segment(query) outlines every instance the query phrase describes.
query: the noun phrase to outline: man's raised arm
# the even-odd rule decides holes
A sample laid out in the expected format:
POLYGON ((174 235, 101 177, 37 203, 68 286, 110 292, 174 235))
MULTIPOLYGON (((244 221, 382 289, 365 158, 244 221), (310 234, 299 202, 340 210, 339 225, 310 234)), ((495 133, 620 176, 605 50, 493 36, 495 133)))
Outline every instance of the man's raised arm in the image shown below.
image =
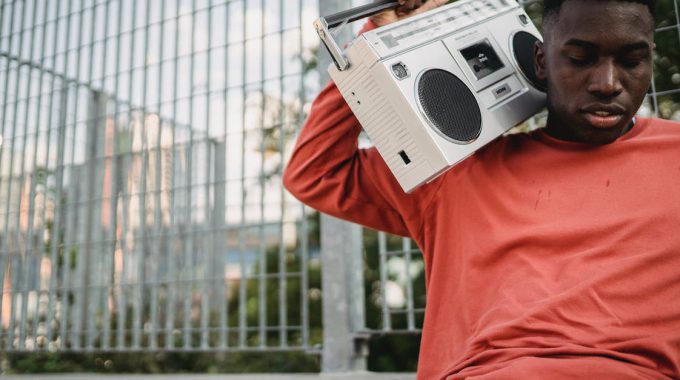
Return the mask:
MULTIPOLYGON (((433 185, 424 186, 410 194, 405 194, 375 148, 358 149, 358 137, 361 131, 361 126, 335 85, 331 82, 322 91, 314 102, 309 116, 300 134, 292 156, 284 173, 283 182, 286 188, 301 201, 325 213, 381 230, 405 236, 417 237, 424 208, 434 195, 433 185)), ((405 0, 400 7, 374 16, 364 28, 362 32, 438 7, 447 1, 441 0, 405 0)))
POLYGON ((300 134, 295 148, 283 176, 284 186, 297 198, 304 203, 322 212, 377 229, 406 236, 410 235, 400 209, 406 207, 409 195, 404 193, 375 149, 359 149, 357 140, 362 128, 340 93, 333 83, 329 83, 314 102, 309 116, 300 134))

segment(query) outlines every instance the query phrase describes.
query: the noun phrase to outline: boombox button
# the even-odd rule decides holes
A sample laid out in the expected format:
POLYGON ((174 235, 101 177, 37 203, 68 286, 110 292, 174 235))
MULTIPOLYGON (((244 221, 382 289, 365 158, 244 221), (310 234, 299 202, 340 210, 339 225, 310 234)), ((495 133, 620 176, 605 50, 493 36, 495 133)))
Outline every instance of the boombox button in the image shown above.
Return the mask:
POLYGON ((516 76, 517 75, 512 75, 496 83, 477 94, 477 99, 481 105, 487 108, 491 108, 497 104, 510 98, 515 94, 521 91, 524 87, 516 76))
POLYGON ((506 83, 502 85, 492 90, 492 91, 494 95, 495 99, 499 99, 509 94, 512 90, 509 84, 507 83, 506 83))

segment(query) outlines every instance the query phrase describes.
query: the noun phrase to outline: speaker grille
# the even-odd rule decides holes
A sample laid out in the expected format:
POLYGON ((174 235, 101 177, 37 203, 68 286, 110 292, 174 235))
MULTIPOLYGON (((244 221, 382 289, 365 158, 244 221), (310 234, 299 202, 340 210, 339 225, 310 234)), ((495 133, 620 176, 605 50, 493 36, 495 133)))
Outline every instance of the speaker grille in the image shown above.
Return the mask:
POLYGON ((530 33, 522 31, 515 33, 512 42, 515 59, 525 77, 534 87, 542 91, 545 91, 545 87, 538 79, 536 75, 534 63, 534 49, 535 43, 540 40, 530 33))
POLYGON ((429 121, 444 135, 458 142, 470 142, 478 137, 481 131, 481 113, 476 99, 465 83, 449 72, 439 69, 431 69, 422 74, 418 82, 418 95, 421 107, 429 121))

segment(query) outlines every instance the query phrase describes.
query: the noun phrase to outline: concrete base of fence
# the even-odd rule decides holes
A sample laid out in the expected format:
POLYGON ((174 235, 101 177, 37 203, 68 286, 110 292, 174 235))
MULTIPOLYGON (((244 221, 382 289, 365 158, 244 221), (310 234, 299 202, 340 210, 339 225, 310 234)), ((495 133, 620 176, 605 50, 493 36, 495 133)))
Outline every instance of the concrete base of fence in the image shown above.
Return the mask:
POLYGON ((345 374, 249 374, 227 375, 206 375, 198 374, 168 375, 136 375, 114 374, 63 374, 53 375, 49 374, 41 375, 14 375, 2 376, 4 380, 115 380, 228 380, 303 380, 307 379, 326 380, 415 380, 416 375, 412 373, 383 373, 361 372, 354 372, 345 374))

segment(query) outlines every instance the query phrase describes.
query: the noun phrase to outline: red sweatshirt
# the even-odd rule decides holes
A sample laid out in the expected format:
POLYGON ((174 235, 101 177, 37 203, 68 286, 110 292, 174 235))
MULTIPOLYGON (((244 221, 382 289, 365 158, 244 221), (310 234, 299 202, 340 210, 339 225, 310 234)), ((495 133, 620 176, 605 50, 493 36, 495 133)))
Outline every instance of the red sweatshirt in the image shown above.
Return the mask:
POLYGON ((334 85, 329 84, 317 98, 283 177, 286 188, 303 202, 323 212, 387 232, 414 238, 425 257, 427 300, 417 379, 680 379, 680 125, 667 121, 639 118, 634 128, 612 144, 596 147, 557 140, 540 131, 500 138, 430 183, 409 194, 404 193, 375 149, 358 149, 357 138, 362 129, 334 85))

